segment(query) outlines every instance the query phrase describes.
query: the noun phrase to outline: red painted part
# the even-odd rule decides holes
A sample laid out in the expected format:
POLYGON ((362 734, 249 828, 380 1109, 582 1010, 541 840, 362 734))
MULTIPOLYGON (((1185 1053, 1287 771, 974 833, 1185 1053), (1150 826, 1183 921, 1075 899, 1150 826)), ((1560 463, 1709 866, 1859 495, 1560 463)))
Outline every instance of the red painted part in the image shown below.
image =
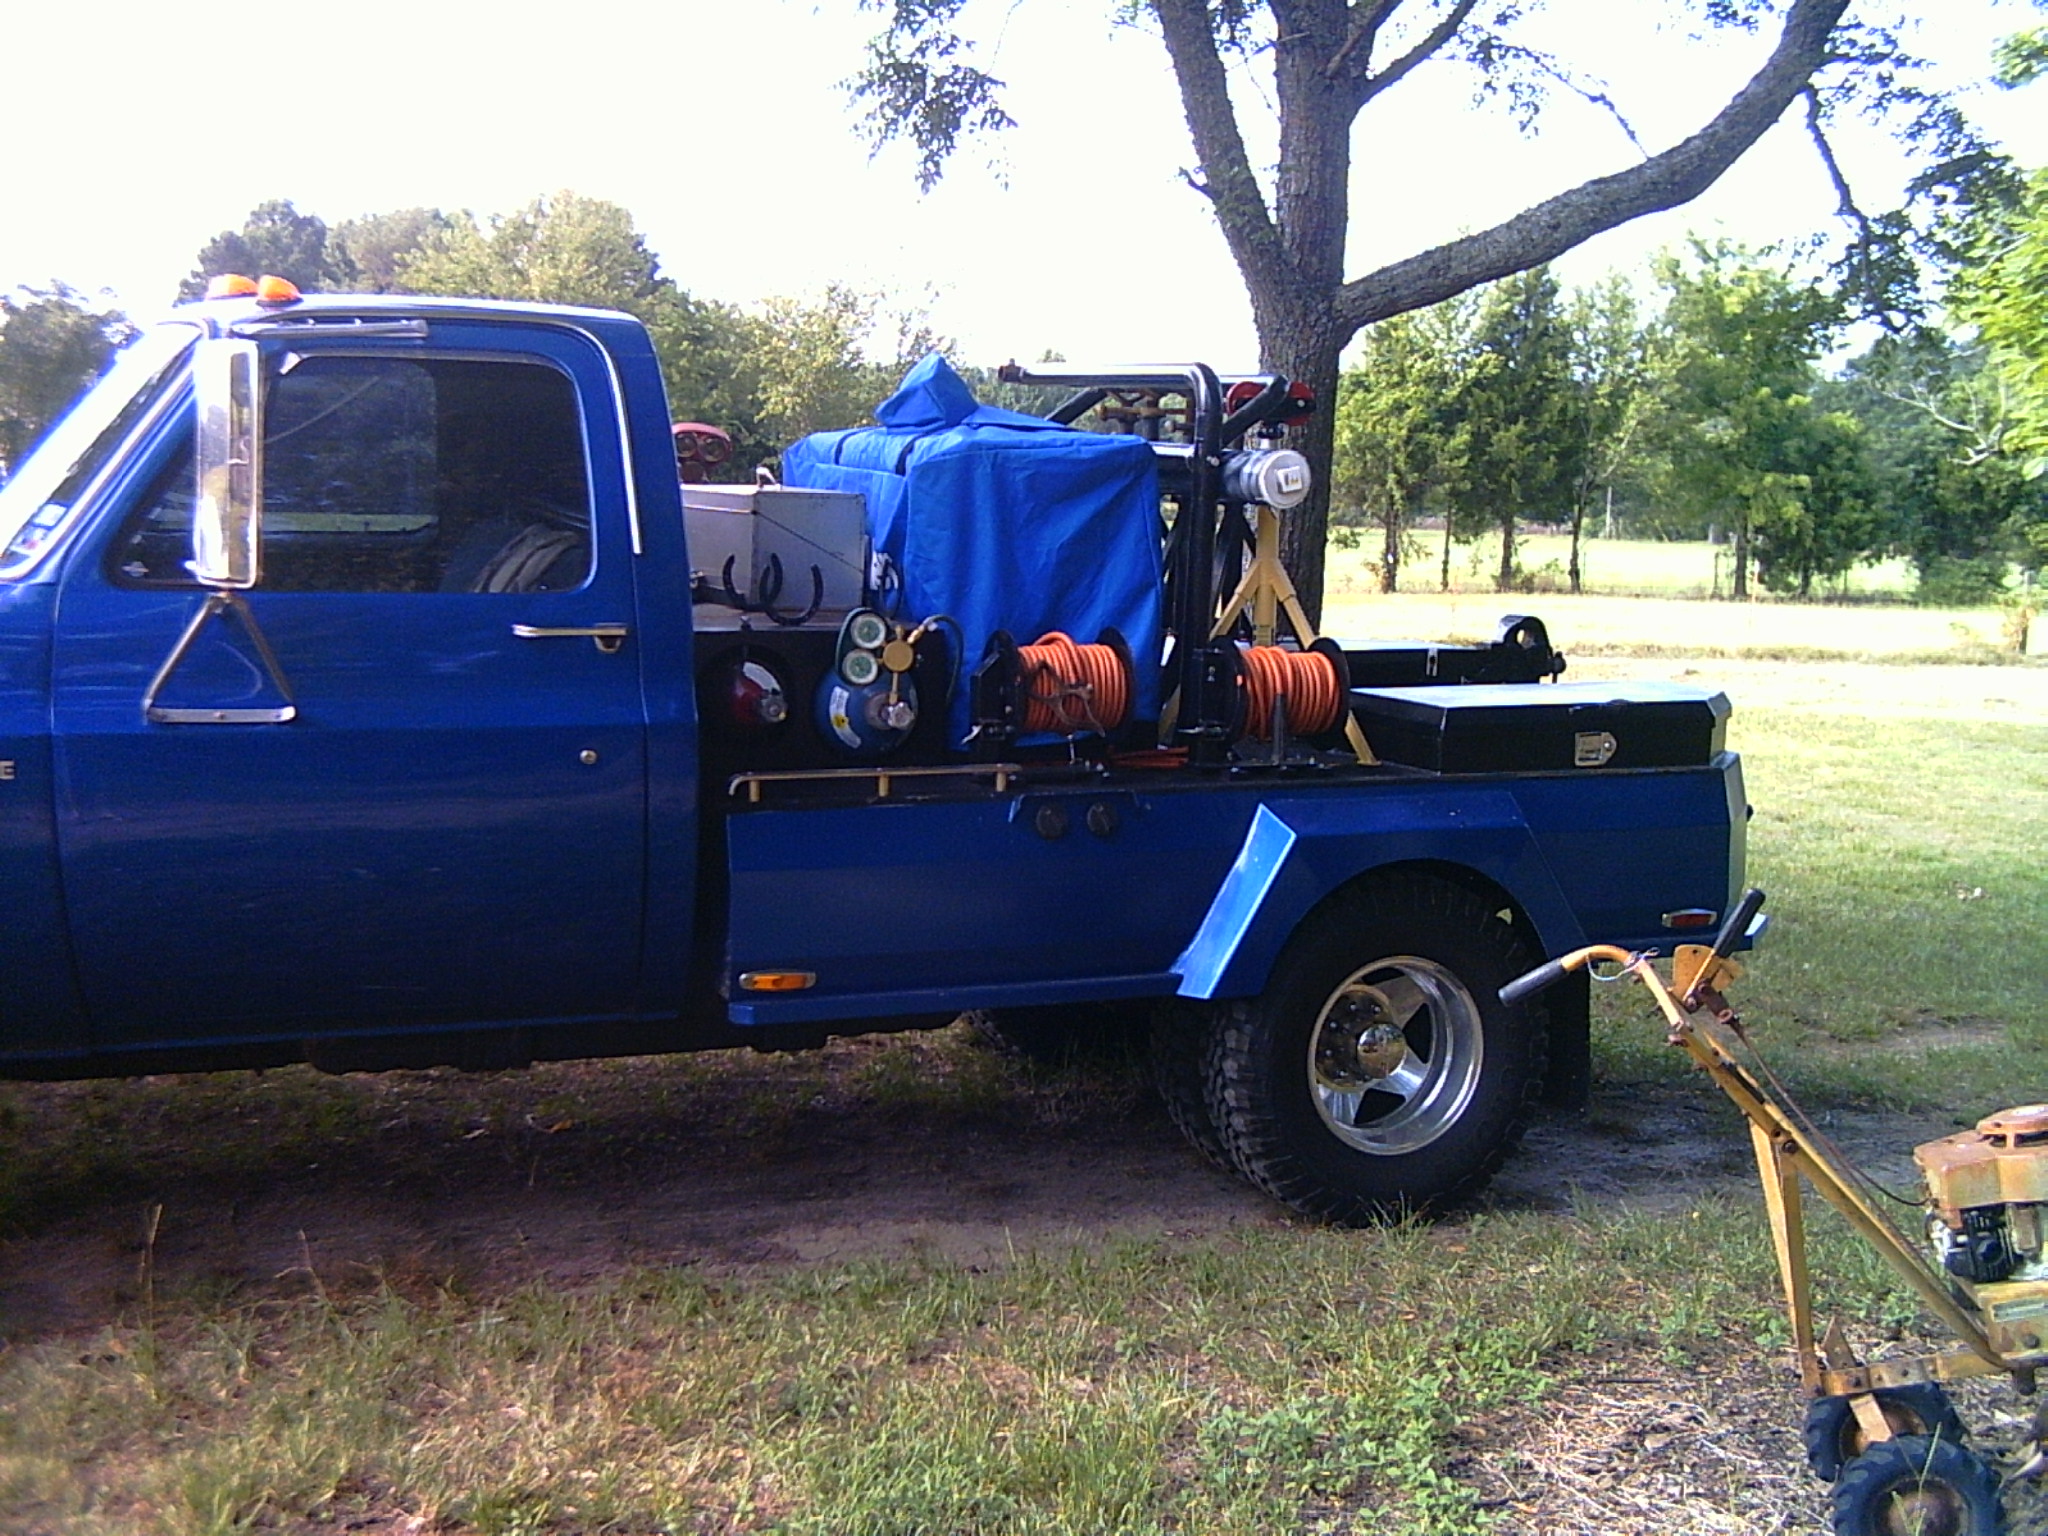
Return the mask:
POLYGON ((679 476, 684 483, 702 483, 708 479, 712 470, 728 461, 733 454, 733 443, 729 434, 717 426, 698 422, 680 422, 672 425, 679 476))

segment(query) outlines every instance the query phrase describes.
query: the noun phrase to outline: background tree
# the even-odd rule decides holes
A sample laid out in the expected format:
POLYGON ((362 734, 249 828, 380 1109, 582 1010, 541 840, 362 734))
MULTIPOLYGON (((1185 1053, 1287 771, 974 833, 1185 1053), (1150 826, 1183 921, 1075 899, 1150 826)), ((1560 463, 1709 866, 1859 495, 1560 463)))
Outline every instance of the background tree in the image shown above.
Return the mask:
POLYGON ((1617 273, 1591 288, 1575 292, 1567 309, 1573 394, 1572 423, 1579 440, 1571 498, 1571 540, 1567 571, 1571 592, 1583 592, 1582 548, 1588 512, 1597 500, 1603 508, 1602 530, 1611 537, 1615 529, 1615 495, 1621 481, 1640 472, 1643 447, 1656 413, 1659 396, 1659 370, 1669 350, 1662 345, 1662 329, 1643 317, 1632 283, 1617 273))
POLYGON ((1980 344, 1959 342, 1941 330, 1928 325, 1901 335, 1883 336, 1847 366, 1842 379, 1822 389, 1820 399, 1854 413, 1865 429, 1877 498, 1888 512, 1887 546, 1913 560, 1922 600, 1947 605, 1984 602, 2002 590, 2012 560, 2033 568, 2048 554, 2048 477, 2029 478, 2020 459, 2005 449, 2013 424, 2008 391, 1980 344))
POLYGON ((1772 446, 1777 468, 1760 479, 1760 493, 1750 504, 1751 549, 1759 579, 1767 589, 1810 599, 1818 582, 1837 579, 1880 546, 1882 524, 1875 501, 1861 424, 1848 412, 1827 410, 1811 397, 1795 397, 1774 423, 1782 437, 1772 446))
POLYGON ((193 271, 180 283, 177 297, 184 301, 202 296, 210 278, 231 272, 253 277, 268 274, 285 278, 306 292, 347 291, 351 274, 345 264, 337 262, 326 223, 316 216, 298 213, 291 201, 279 199, 258 204, 240 230, 222 231, 200 248, 193 271))
POLYGON ((625 207, 564 191, 535 200, 524 208, 481 221, 471 212, 456 213, 415 252, 396 263, 396 275, 404 291, 557 303, 623 310, 650 322, 659 318, 676 293, 625 207))
MULTIPOLYGON (((1613 98, 1531 43, 1522 0, 1132 0, 1119 14, 1157 28, 1177 82, 1197 161, 1185 178, 1210 204, 1249 294, 1264 366, 1309 382, 1324 400, 1335 400, 1340 350, 1361 327, 1548 261, 1600 231, 1699 196, 1795 103, 1806 102, 1817 139, 1835 114, 1892 101, 1910 109, 1907 131, 1950 166, 1962 167, 1983 150, 1947 105, 1904 85, 1908 65, 1890 31, 1846 22, 1851 0, 1700 0, 1697 13, 1712 25, 1776 28, 1768 58, 1715 114, 1679 142, 1548 199, 1501 223, 1347 280, 1344 249, 1352 213, 1354 124, 1370 122, 1379 152, 1404 153, 1408 146, 1382 101, 1423 71, 1462 70, 1482 98, 1502 103, 1529 127, 1555 87, 1612 110, 1613 98), (1277 116, 1277 171, 1262 177, 1229 88, 1232 66, 1270 72, 1258 96, 1277 116)), ((968 0, 864 0, 884 15, 854 87, 877 147, 902 137, 916 148, 920 182, 932 185, 961 138, 1010 127, 999 80, 979 67, 963 15, 968 0)), ((1285 553, 1310 614, 1320 611, 1328 491, 1288 518, 1285 553)), ((1305 447, 1320 471, 1330 467, 1335 412, 1313 417, 1305 447)), ((1903 225, 1861 220, 1865 246, 1899 239, 1903 225)))
POLYGON ((135 329, 118 309, 94 307, 85 296, 54 279, 47 289, 23 288, 0 296, 0 480, 7 478, 48 426, 61 416, 87 384, 103 369, 114 350, 132 337, 135 329))
POLYGON ((404 276, 407 265, 448 233, 455 221, 439 210, 415 207, 349 219, 332 229, 329 253, 343 285, 350 291, 377 293, 408 292, 404 276))
POLYGON ((261 204, 241 230, 224 232, 205 245, 184 291, 192 297, 219 271, 274 272, 307 288, 496 298, 624 310, 648 325, 676 414, 725 427, 736 440, 729 473, 744 477, 803 432, 860 424, 922 352, 944 346, 921 307, 897 304, 884 295, 833 285, 815 299, 778 298, 752 309, 694 297, 665 275, 627 208, 564 190, 497 217, 416 207, 363 215, 334 227, 280 199, 261 204))
POLYGON ((1334 503, 1341 508, 1357 508, 1379 531, 1378 579, 1381 592, 1397 591, 1412 526, 1427 496, 1455 472, 1451 414, 1472 306, 1456 299, 1425 310, 1393 317, 1365 330, 1357 364, 1342 375, 1336 404, 1332 474, 1334 503))
POLYGON ((851 426, 870 421, 873 408, 893 391, 903 372, 927 351, 950 351, 950 343, 939 338, 921 312, 892 310, 886 295, 831 284, 816 300, 768 299, 751 319, 750 350, 763 433, 781 445, 811 432, 851 426))
POLYGON ((1450 407, 1458 428, 1458 468, 1447 489, 1452 518, 1473 531, 1485 526, 1501 537, 1495 590, 1512 591, 1518 581, 1517 528, 1521 521, 1560 522, 1569 519, 1586 452, 1571 371, 1570 337, 1559 302, 1559 287, 1546 268, 1539 267, 1493 284, 1482 300, 1474 330, 1473 365, 1465 370, 1450 407))
POLYGON ((1691 264, 1667 257, 1658 270, 1669 295, 1665 319, 1672 339, 1667 426, 1662 445, 1668 464, 1668 495, 1731 530, 1734 597, 1747 597, 1758 529, 1768 523, 1795 523, 1804 513, 1805 451, 1833 452, 1826 432, 1809 432, 1801 418, 1813 410, 1812 391, 1819 379, 1814 364, 1842 317, 1838 300, 1795 278, 1787 268, 1761 265, 1756 258, 1726 245, 1696 246, 1691 264))
POLYGON ((2020 457, 2029 476, 2048 473, 2048 169, 2034 174, 2019 207, 1986 216, 1977 234, 1973 261, 1963 266, 1951 291, 1951 301, 1960 318, 1973 325, 1989 350, 1992 363, 2007 388, 2012 421, 2005 448, 2020 457))

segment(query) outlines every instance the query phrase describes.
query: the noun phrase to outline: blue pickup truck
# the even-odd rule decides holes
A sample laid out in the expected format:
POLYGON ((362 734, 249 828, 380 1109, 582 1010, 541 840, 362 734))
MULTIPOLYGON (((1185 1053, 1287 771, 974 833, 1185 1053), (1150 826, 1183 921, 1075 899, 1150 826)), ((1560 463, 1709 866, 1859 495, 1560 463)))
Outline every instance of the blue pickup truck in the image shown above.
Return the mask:
POLYGON ((1267 536, 1306 484, 1284 424, 1303 404, 1282 379, 1220 380, 1207 368, 1035 371, 1025 381, 1074 391, 1044 418, 990 409, 933 362, 865 429, 793 444, 779 484, 683 487, 656 354, 630 317, 539 305, 319 295, 264 288, 185 306, 136 341, 0 493, 0 1076, 47 1080, 305 1062, 338 1071, 820 1043, 831 1035, 941 1025, 972 1009, 1020 1030, 1148 1019, 1162 1091, 1192 1140, 1301 1212, 1346 1222, 1458 1200, 1494 1171, 1539 1097, 1583 1089, 1584 989, 1504 1006, 1495 989, 1539 960, 1596 939, 1663 948, 1714 926, 1743 886, 1746 804, 1720 695, 1657 684, 1569 684, 1539 622, 1512 618, 1492 645, 1338 644, 1292 625, 1267 536))

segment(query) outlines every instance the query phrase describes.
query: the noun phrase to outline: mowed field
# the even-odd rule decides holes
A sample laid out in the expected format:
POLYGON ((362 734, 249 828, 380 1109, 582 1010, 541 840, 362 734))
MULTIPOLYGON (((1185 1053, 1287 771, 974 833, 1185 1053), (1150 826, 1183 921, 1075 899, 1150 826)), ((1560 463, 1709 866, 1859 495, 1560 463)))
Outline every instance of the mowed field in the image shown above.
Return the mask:
MULTIPOLYGON (((1912 656, 1982 660, 2010 647, 2007 616, 1999 607, 1926 608, 1910 605, 1911 571, 1898 561, 1856 568, 1826 602, 1798 603, 1760 592, 1744 603, 1704 601, 1727 586, 1725 550, 1716 587, 1717 550, 1702 543, 1631 540, 1588 540, 1583 555, 1585 595, 1570 595, 1564 575, 1569 540, 1537 533, 1520 541, 1520 563, 1537 581, 1533 592, 1501 594, 1493 590, 1498 543, 1484 540, 1454 552, 1451 591, 1440 593, 1435 559, 1418 557, 1401 572, 1401 591, 1383 595, 1366 550, 1330 550, 1325 627, 1338 636, 1489 640, 1503 612, 1536 612, 1565 643, 1583 648, 1658 649, 1701 655, 1751 655, 1812 659, 1912 656)), ((2048 624, 2040 624, 2034 650, 2048 652, 2048 624)))
MULTIPOLYGON (((1825 1530, 1827 1490, 1803 1471, 1798 1396, 1741 1120, 1667 1048, 1636 995, 1600 988, 1592 1114, 1547 1118, 1478 1208, 1440 1222, 1353 1233, 1299 1224, 1183 1149, 1129 1067, 1114 1058, 1052 1071, 993 1052, 964 1028, 781 1059, 736 1055, 552 1067, 481 1077, 436 1072, 335 1079, 298 1071, 0 1090, 0 1522, 11 1533, 818 1533, 1479 1533, 1664 1536, 1825 1530)), ((2048 1090, 2048 664, 1984 665, 1994 642, 1931 628, 1877 647, 1868 628, 1921 610, 1457 595, 1333 602, 1333 632, 1437 639, 1488 634, 1500 610, 1543 614, 1577 677, 1674 676, 1726 690, 1753 806, 1751 870, 1775 918, 1737 998, 1772 1064, 1839 1140, 1903 1188, 1912 1144, 2048 1090), (1791 627, 1738 643, 1726 637, 1760 614, 1791 627)), ((1815 1273, 1859 1348, 1917 1351, 1935 1337, 1911 1300, 1835 1222, 1817 1221, 1815 1273)), ((2015 1455, 2028 1405, 1986 1385, 1961 1394, 1965 1418, 1990 1454, 2015 1455)), ((2037 1494, 2012 1490, 2015 1531, 2048 1531, 2037 1494)))

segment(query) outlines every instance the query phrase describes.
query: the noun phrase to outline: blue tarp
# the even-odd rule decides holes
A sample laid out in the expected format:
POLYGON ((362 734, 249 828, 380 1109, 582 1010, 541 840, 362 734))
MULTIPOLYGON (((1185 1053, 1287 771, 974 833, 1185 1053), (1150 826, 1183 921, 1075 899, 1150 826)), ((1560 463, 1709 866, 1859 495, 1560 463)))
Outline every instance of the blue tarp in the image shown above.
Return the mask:
POLYGON ((862 492, 872 544, 896 564, 904 583, 903 618, 916 621, 944 612, 960 623, 967 647, 953 711, 954 740, 963 740, 970 724, 965 678, 999 628, 1025 644, 1057 629, 1086 644, 1112 626, 1128 640, 1136 664, 1135 717, 1157 718, 1163 637, 1159 501, 1154 454, 1140 438, 1090 433, 982 404, 940 355, 920 361, 876 413, 879 427, 815 434, 789 447, 782 456, 782 478, 788 485, 862 492))

